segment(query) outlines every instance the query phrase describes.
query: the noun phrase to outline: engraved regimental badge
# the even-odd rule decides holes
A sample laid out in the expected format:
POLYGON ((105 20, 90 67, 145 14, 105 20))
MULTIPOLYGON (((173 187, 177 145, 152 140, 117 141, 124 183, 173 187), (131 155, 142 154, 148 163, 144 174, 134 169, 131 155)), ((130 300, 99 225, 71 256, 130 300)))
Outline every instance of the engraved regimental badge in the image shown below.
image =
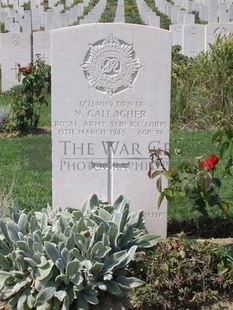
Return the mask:
POLYGON ((133 84, 138 74, 139 69, 142 67, 139 63, 135 55, 134 46, 116 38, 111 33, 108 38, 98 41, 93 44, 89 44, 90 48, 85 57, 84 62, 81 66, 88 81, 90 86, 103 93, 107 93, 111 96, 132 87, 133 84))

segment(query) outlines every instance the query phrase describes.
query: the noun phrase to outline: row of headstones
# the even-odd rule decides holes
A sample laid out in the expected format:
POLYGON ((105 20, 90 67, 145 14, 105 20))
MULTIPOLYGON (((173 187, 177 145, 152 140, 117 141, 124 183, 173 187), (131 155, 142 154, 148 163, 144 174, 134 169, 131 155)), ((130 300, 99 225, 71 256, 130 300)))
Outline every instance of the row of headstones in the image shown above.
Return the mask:
POLYGON ((64 12, 64 5, 60 4, 44 11, 43 5, 39 5, 35 8, 30 11, 28 10, 24 10, 23 7, 19 7, 11 9, 8 7, 4 8, 0 8, 0 22, 5 24, 5 31, 17 33, 21 32, 30 33, 33 31, 38 31, 43 30, 48 31, 59 28, 70 26, 74 24, 80 23, 84 23, 97 22, 104 9, 106 4, 106 0, 100 0, 94 8, 84 16, 85 9, 89 4, 89 0, 84 0, 83 3, 80 3, 71 7, 64 12))
POLYGON ((136 0, 136 2, 140 16, 144 24, 155 27, 160 27, 160 18, 147 4, 144 0, 136 0))
MULTIPOLYGON (((168 16, 172 23, 190 23, 190 21, 187 21, 187 15, 194 11, 199 13, 200 21, 210 23, 223 22, 228 22, 233 20, 233 0, 202 0, 204 1, 198 0, 175 0, 173 4, 166 0, 155 0, 156 5, 159 11, 168 16)), ((190 17, 191 19, 194 17, 190 17)))
MULTIPOLYGON (((168 18, 173 22, 171 23, 186 24, 191 24, 195 22, 195 15, 193 14, 188 13, 187 11, 181 10, 169 2, 163 1, 157 1, 155 0, 155 4, 159 11, 164 14, 168 16, 168 18)), ((147 4, 144 0, 136 0, 136 1, 140 15, 144 23, 145 24, 150 26, 159 27, 160 27, 160 17, 156 15, 156 14, 147 4)))
MULTIPOLYGON (((1 73, 2 91, 6 91, 19 84, 18 77, 18 73, 19 65, 22 67, 28 66, 32 62, 31 47, 32 47, 31 40, 31 35, 27 33, 2 33, 0 36, 0 51, 1 73)), ((33 61, 35 61, 38 57, 47 64, 51 64, 51 32, 33 32, 33 61)))
MULTIPOLYGON (((213 23, 205 25, 201 24, 194 24, 194 14, 190 14, 185 11, 177 11, 176 18, 173 25, 170 25, 169 29, 172 33, 172 45, 178 45, 182 47, 181 53, 189 57, 193 57, 197 56, 200 52, 209 50, 209 45, 214 43, 218 35, 227 35, 233 32, 233 23, 213 23)), ((136 0, 140 15, 144 23, 151 26, 159 27, 160 22, 160 18, 154 13, 144 0, 136 0)), ((174 13, 176 9, 172 4, 166 1, 162 0, 155 0, 155 3, 161 11, 169 17, 174 18, 174 13), (161 7, 160 3, 164 4, 163 8, 161 7)), ((184 2, 191 2, 188 0, 182 0, 184 4, 184 2)))
POLYGON ((233 33, 233 23, 215 23, 211 24, 203 25, 199 24, 181 25, 183 24, 170 25, 170 30, 172 33, 172 45, 180 45, 182 48, 181 53, 189 57, 193 57, 197 56, 200 52, 209 50, 209 44, 213 44, 218 36, 226 36, 233 33))
MULTIPOLYGON (((215 22, 228 22, 232 20, 233 20, 233 1, 231 0, 205 0, 201 1, 195 0, 194 1, 193 5, 191 5, 191 9, 198 12, 201 20, 204 22, 214 23, 215 22)), ((180 0, 176 0, 178 1, 177 4, 180 0)))
MULTIPOLYGON (((73 0, 66 0, 66 6, 67 10, 64 12, 64 4, 58 4, 53 0, 49 0, 49 4, 53 7, 44 11, 44 6, 37 2, 32 1, 31 12, 26 10, 19 6, 19 2, 14 2, 14 8, 10 9, 9 7, 0 9, 0 21, 5 24, 5 30, 16 33, 21 32, 19 31, 30 33, 32 31, 43 29, 47 31, 72 25, 75 23, 83 24, 97 22, 104 10, 106 4, 106 0, 102 0, 84 17, 84 8, 88 6, 90 0, 84 0, 82 3, 69 7, 73 5, 73 0)), ((188 0, 177 0, 173 4, 165 0, 155 0, 155 4, 160 12, 161 12, 169 17, 173 24, 190 24, 194 23, 195 15, 189 12, 195 11, 199 12, 201 19, 206 20, 212 23, 220 21, 221 22, 231 20, 233 17, 233 4, 228 3, 219 3, 215 0, 205 0, 204 4, 188 0), (220 13, 224 13, 228 4, 228 19, 221 18, 221 15, 214 18, 213 10, 219 7, 220 13), (207 12, 206 9, 208 9, 208 17, 202 18, 203 12, 207 12), (209 7, 207 7, 207 1, 209 1, 209 7)), ((138 9, 144 24, 152 26, 159 27, 160 23, 160 18, 151 9, 144 0, 137 0, 138 9)), ((115 18, 115 22, 124 22, 124 1, 120 0, 118 4, 115 18)))
MULTIPOLYGON (((8 90, 12 87, 19 84, 17 75, 18 67, 18 63, 22 66, 27 66, 31 61, 31 35, 23 33, 5 33, 0 35, 0 61, 2 69, 2 91, 8 90)), ((194 24, 186 25, 178 24, 169 26, 172 34, 172 45, 180 45, 182 48, 182 54, 191 57, 197 56, 200 52, 208 50, 210 44, 214 43, 218 35, 227 35, 233 32, 233 23, 221 24, 218 23, 214 24, 202 25, 194 24)), ((39 31, 33 33, 33 60, 39 57, 48 64, 51 64, 51 31, 39 31)))
POLYGON ((191 13, 195 10, 191 10, 191 8, 183 7, 179 7, 174 3, 173 5, 172 3, 165 0, 155 0, 156 5, 159 11, 164 14, 168 16, 168 17, 171 21, 174 24, 178 23, 179 24, 190 24, 195 22, 195 15, 191 13))
MULTIPOLYGON (((205 25, 189 24, 181 24, 171 25, 170 29, 172 33, 172 45, 180 45, 182 48, 182 53, 187 56, 193 57, 202 51, 208 50, 209 44, 213 43, 218 35, 221 34, 225 35, 233 32, 233 24, 229 23, 225 24, 211 24, 204 26, 205 25)), ((31 51, 30 36, 23 36, 19 33, 12 33, 9 35, 5 34, 1 34, 0 52, 0 56, 2 67, 2 91, 5 91, 18 84, 17 73, 17 65, 18 63, 23 66, 28 65, 31 61, 31 51), (20 48, 18 49, 19 44, 21 46, 23 52, 19 52, 20 48)), ((33 32, 33 49, 34 61, 36 58, 35 54, 39 56, 50 65, 51 50, 50 45, 50 32, 33 32)), ((155 13, 150 10, 145 1, 141 2, 137 0, 137 4, 142 18, 144 19, 145 23, 158 27, 159 25, 159 17, 155 15, 155 13)), ((96 6, 91 10, 89 14, 84 17, 83 23, 94 23, 98 21, 106 5, 106 0, 100 0, 96 6)), ((122 0, 118 5, 117 10, 121 11, 120 16, 121 22, 123 22, 124 10, 124 1, 122 0)))

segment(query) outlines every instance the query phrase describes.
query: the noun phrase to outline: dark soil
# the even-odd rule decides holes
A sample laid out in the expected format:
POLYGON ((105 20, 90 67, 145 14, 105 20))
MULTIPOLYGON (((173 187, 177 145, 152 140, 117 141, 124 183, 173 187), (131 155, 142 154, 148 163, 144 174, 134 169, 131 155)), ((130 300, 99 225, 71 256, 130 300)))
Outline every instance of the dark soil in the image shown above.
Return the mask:
POLYGON ((179 233, 184 232, 186 236, 196 238, 202 238, 206 239, 217 238, 233 238, 233 223, 224 219, 209 219, 202 222, 197 226, 195 222, 194 221, 190 221, 176 222, 172 221, 168 222, 168 236, 172 236, 179 233))
POLYGON ((20 137, 34 135, 51 135, 51 127, 46 126, 44 127, 39 127, 36 129, 34 129, 26 131, 14 131, 10 133, 8 133, 0 131, 0 138, 3 137, 10 137, 8 138, 16 137, 20 137))

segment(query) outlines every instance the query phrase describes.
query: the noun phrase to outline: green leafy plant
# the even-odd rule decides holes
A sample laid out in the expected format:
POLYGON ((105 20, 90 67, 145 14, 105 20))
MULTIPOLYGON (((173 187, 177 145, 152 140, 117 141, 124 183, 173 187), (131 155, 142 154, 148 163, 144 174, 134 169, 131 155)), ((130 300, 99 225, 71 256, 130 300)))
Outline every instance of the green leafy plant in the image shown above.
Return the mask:
POLYGON ((169 30, 169 26, 171 25, 171 21, 168 16, 160 12, 156 6, 154 1, 152 0, 145 0, 145 1, 150 8, 156 13, 156 15, 160 17, 160 28, 169 30))
POLYGON ((114 22, 115 12, 116 14, 117 1, 115 0, 108 0, 106 4, 105 9, 101 16, 99 20, 99 22, 114 22))
POLYGON ((172 47, 172 76, 171 83, 172 81, 171 94, 171 116, 173 128, 178 122, 183 124, 187 121, 186 116, 187 118, 187 103, 189 102, 191 94, 191 87, 192 83, 190 75, 190 68, 192 64, 193 59, 188 57, 181 54, 181 46, 177 45, 172 47))
POLYGON ((139 24, 143 24, 143 22, 140 16, 137 5, 135 0, 126 0, 125 3, 125 8, 124 6, 125 12, 125 22, 128 23, 139 24))
MULTIPOLYGON (((150 155, 151 159, 150 168, 148 174, 151 179, 157 178, 156 183, 157 188, 160 194, 158 201, 158 205, 159 207, 165 197, 169 200, 176 198, 178 196, 182 196, 188 198, 193 204, 194 214, 198 224, 201 219, 208 218, 208 211, 207 206, 211 207, 218 206, 223 212, 226 217, 230 218, 228 211, 230 207, 228 202, 222 199, 219 193, 219 190, 222 184, 222 179, 227 173, 231 174, 230 170, 233 164, 233 130, 232 126, 228 126, 224 131, 220 131, 215 134, 212 139, 220 149, 220 156, 223 157, 225 151, 229 150, 229 158, 225 169, 221 179, 215 176, 215 168, 221 158, 214 154, 209 156, 206 160, 203 160, 203 155, 181 163, 175 168, 167 170, 163 163, 162 155, 170 157, 170 153, 160 149, 150 149, 150 155), (169 184, 167 188, 162 188, 162 178, 165 177, 169 180, 169 184), (224 133, 228 140, 229 141, 224 141, 224 133)), ((182 152, 180 149, 176 149, 176 153, 178 156, 182 156, 182 152)))
POLYGON ((69 309, 73 307, 77 309, 89 309, 89 305, 97 305, 103 295, 108 294, 121 297, 127 295, 132 288, 142 285, 143 281, 127 275, 127 265, 133 260, 138 249, 155 245, 158 240, 157 236, 145 234, 143 218, 143 213, 139 212, 130 214, 128 201, 121 196, 111 205, 99 201, 95 194, 84 205, 82 210, 68 210, 55 212, 49 208, 41 211, 27 214, 14 207, 11 219, 0 220, 0 300, 5 300, 18 309, 69 309))
POLYGON ((12 102, 11 106, 12 110, 12 114, 10 122, 11 126, 7 123, 5 129, 9 127, 13 129, 22 130, 33 129, 37 129, 40 118, 42 105, 48 105, 47 97, 50 92, 51 88, 51 81, 50 66, 48 65, 39 58, 34 62, 36 63, 31 64, 26 67, 21 67, 19 63, 18 68, 18 77, 19 81, 22 81, 22 85, 14 88, 11 90, 10 94, 12 98, 12 102))
MULTIPOLYGON (((233 79, 233 35, 227 36, 218 36, 214 44, 210 44, 208 51, 200 53, 196 57, 187 59, 173 58, 172 81, 173 90, 172 105, 175 105, 175 109, 173 109, 173 119, 176 124, 184 127, 204 129, 215 127, 232 122, 233 96, 233 89, 232 85, 233 79), (179 103, 183 106, 179 109, 179 103)), ((172 55, 177 57, 177 53, 172 55)))
POLYGON ((219 150, 219 152, 222 159, 224 156, 228 156, 227 157, 225 168, 223 173, 223 177, 227 175, 228 175, 232 176, 233 160, 233 126, 231 125, 229 126, 225 126, 222 130, 218 130, 212 137, 212 141, 219 150))
POLYGON ((153 309, 169 310, 170 309, 200 309, 202 305, 209 305, 208 309, 212 309, 210 304, 231 294, 233 287, 233 257, 229 249, 225 247, 205 242, 191 240, 181 237, 176 238, 170 238, 161 241, 152 249, 146 250, 137 261, 131 263, 132 273, 136 276, 145 281, 145 285, 138 288, 133 291, 132 298, 138 309, 148 310, 153 309))
MULTIPOLYGON (((93 8, 94 7, 95 7, 98 2, 98 0, 92 0, 90 1, 89 2, 89 3, 87 7, 84 7, 83 14, 83 16, 85 16, 89 14, 89 13, 93 8)), ((81 19, 83 18, 82 16, 81 19)))

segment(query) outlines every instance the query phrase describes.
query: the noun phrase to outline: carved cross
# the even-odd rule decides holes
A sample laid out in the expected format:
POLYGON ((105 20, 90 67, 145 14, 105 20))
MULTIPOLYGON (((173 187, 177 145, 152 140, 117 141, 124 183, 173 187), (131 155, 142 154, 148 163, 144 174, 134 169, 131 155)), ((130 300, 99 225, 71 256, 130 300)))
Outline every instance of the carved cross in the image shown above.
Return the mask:
POLYGON ((198 52, 194 46, 191 52, 190 52, 194 58, 198 53, 198 52))
POLYGON ((100 162, 96 162, 98 163, 91 162, 91 170, 97 169, 100 170, 106 170, 108 171, 107 184, 107 192, 108 202, 111 203, 113 202, 113 174, 114 170, 124 170, 124 169, 129 171, 130 163, 121 163, 113 162, 113 151, 112 147, 114 143, 114 141, 106 141, 107 147, 107 162, 102 163, 100 162))
POLYGON ((15 67, 10 69, 13 71, 15 71, 15 79, 18 79, 18 74, 17 76, 18 72, 18 68, 19 70, 17 62, 15 62, 15 67))
POLYGON ((46 59, 47 61, 48 57, 47 58, 44 52, 43 54, 37 53, 39 54, 34 55, 41 60, 41 61, 46 62, 46 59))

